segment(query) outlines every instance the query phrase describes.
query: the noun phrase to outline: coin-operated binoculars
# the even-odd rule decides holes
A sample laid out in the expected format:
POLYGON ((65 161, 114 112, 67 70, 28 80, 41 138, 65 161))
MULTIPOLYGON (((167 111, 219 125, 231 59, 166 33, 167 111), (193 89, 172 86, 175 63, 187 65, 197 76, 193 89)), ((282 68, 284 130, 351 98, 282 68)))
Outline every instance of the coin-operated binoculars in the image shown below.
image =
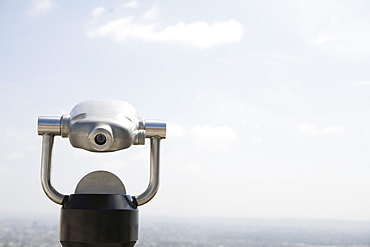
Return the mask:
POLYGON ((42 188, 49 199, 58 204, 62 205, 60 219, 60 241, 63 247, 96 247, 100 246, 115 247, 134 246, 138 239, 138 207, 150 201, 157 192, 159 184, 159 166, 160 140, 166 138, 166 125, 164 121, 148 120, 137 117, 135 108, 127 102, 110 100, 91 100, 77 104, 72 110, 70 114, 59 117, 38 117, 38 134, 43 136, 42 142, 41 175, 42 188), (146 138, 150 139, 150 179, 148 187, 142 194, 135 196, 128 195, 124 186, 120 179, 112 173, 104 171, 95 171, 82 178, 75 189, 75 193, 70 195, 64 195, 58 192, 51 184, 51 160, 54 136, 68 137, 72 146, 94 152, 112 152, 128 148, 132 145, 144 145, 146 138))

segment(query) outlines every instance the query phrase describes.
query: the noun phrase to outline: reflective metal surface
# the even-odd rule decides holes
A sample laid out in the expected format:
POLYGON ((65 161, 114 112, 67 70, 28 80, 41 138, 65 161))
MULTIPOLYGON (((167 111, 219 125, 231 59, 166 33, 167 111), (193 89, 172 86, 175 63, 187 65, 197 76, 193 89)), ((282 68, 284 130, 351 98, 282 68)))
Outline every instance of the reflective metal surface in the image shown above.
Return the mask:
POLYGON ((48 134, 59 135, 61 134, 61 128, 60 121, 61 123, 60 117, 54 116, 42 116, 38 118, 38 135, 48 134))
POLYGON ((62 115, 62 116, 60 120, 60 124, 61 136, 64 138, 68 137, 69 135, 70 120, 70 116, 69 114, 66 114, 62 115))
POLYGON ((111 194, 124 195, 126 194, 126 190, 121 180, 117 176, 112 173, 105 171, 96 171, 88 174, 83 177, 78 184, 75 191, 75 194, 111 194))
POLYGON ((145 145, 145 142, 146 134, 144 130, 137 130, 135 133, 134 145, 145 145))
POLYGON ((58 204, 62 204, 65 195, 62 194, 57 191, 51 184, 51 179, 50 181, 51 173, 51 165, 52 151, 54 139, 54 135, 50 134, 45 134, 44 136, 43 134, 42 146, 41 167, 41 179, 42 187, 45 193, 49 199, 58 204))
POLYGON ((110 152, 128 148, 129 147, 134 144, 142 144, 142 133, 137 132, 139 122, 137 117, 135 108, 130 104, 124 101, 106 100, 89 100, 80 103, 73 108, 70 114, 69 132, 68 134, 71 145, 77 148, 81 148, 89 151, 98 152, 110 152), (106 138, 106 142, 100 145, 96 140, 97 137, 106 138))
POLYGON ((146 132, 146 136, 147 138, 156 137, 165 138, 166 136, 166 124, 164 121, 158 120, 149 120, 145 119, 144 122, 144 128, 146 132))
POLYGON ((161 138, 154 137, 152 139, 151 137, 150 156, 150 175, 149 184, 146 190, 141 194, 137 196, 136 197, 138 205, 140 206, 148 202, 154 197, 158 190, 159 186, 159 178, 160 150, 160 142, 161 138))
MULTIPOLYGON (((74 107, 69 115, 67 114, 60 117, 39 117, 38 122, 38 134, 43 136, 41 166, 41 180, 43 189, 47 196, 54 202, 61 204, 65 196, 57 191, 51 184, 50 180, 51 172, 51 159, 54 136, 68 137, 72 146, 94 152, 111 152, 128 148, 132 145, 145 145, 145 138, 150 138, 150 177, 147 189, 141 194, 136 197, 138 205, 143 205, 152 199, 158 190, 159 184, 159 168, 160 140, 166 138, 166 122, 158 120, 148 120, 137 117, 135 108, 130 104, 124 101, 106 100, 91 100, 79 103, 74 107)), ((92 175, 83 179, 81 185, 76 189, 76 193, 83 193, 83 191, 99 191, 99 186, 105 187, 100 183, 94 183, 93 180, 97 178, 107 178, 106 176, 101 177, 102 174, 97 174, 98 177, 92 175)), ((110 189, 105 188, 102 191, 107 194, 111 189, 116 193, 126 193, 122 183, 123 188, 114 186, 110 189)))

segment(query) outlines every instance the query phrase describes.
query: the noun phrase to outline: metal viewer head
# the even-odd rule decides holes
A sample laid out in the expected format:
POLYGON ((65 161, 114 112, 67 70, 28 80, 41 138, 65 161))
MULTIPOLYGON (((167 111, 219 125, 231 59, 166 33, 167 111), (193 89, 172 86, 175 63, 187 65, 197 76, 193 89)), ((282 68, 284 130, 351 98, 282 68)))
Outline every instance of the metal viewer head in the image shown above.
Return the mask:
POLYGON ((68 138, 73 147, 82 149, 93 152, 111 152, 126 149, 133 145, 144 145, 146 139, 150 139, 151 147, 151 173, 149 185, 146 191, 136 197, 138 205, 144 204, 150 200, 154 196, 158 189, 159 181, 159 146, 160 140, 166 138, 166 122, 157 120, 148 120, 137 116, 135 108, 127 102, 114 100, 90 100, 79 103, 71 110, 70 114, 66 114, 59 117, 55 116, 42 116, 38 118, 38 134, 43 136, 42 161, 41 159, 42 169, 41 179, 43 188, 47 196, 53 201, 62 205, 64 195, 55 190, 50 181, 51 155, 53 144, 53 140, 55 136, 60 136, 64 138, 68 138))

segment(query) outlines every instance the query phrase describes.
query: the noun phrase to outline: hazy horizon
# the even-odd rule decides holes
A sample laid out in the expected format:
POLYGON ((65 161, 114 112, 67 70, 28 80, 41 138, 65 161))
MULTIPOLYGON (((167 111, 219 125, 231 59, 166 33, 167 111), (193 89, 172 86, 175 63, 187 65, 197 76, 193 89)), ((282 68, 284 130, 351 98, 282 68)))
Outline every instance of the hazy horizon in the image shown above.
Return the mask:
MULTIPOLYGON (((370 230, 370 222, 356 222, 334 221, 318 221, 308 220, 304 221, 290 220, 286 221, 278 220, 239 220, 237 221, 228 219, 218 220, 194 218, 186 218, 169 220, 158 217, 153 218, 147 217, 139 224, 139 239, 136 246, 180 246, 201 246, 205 247, 218 246, 238 247, 242 246, 265 247, 321 247, 325 246, 346 247, 362 247, 369 246, 370 242, 369 232, 370 230)), ((10 246, 20 247, 27 246, 32 247, 61 246, 58 242, 58 222, 54 221, 40 220, 28 220, 22 219, 14 220, 5 220, 0 217, 0 246, 10 246)))

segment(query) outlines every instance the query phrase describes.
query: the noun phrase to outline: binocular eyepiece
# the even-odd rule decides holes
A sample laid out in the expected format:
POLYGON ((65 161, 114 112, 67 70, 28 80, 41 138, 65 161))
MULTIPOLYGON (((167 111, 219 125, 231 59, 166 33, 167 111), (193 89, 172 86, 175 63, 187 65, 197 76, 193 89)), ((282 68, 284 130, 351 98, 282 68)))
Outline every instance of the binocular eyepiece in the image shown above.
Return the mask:
MULTIPOLYGON (((99 133, 95 135, 94 140, 95 144, 101 146, 105 144, 106 144, 107 140, 106 134, 105 136, 103 133, 99 133)), ((90 140, 90 137, 89 138, 90 140)))

